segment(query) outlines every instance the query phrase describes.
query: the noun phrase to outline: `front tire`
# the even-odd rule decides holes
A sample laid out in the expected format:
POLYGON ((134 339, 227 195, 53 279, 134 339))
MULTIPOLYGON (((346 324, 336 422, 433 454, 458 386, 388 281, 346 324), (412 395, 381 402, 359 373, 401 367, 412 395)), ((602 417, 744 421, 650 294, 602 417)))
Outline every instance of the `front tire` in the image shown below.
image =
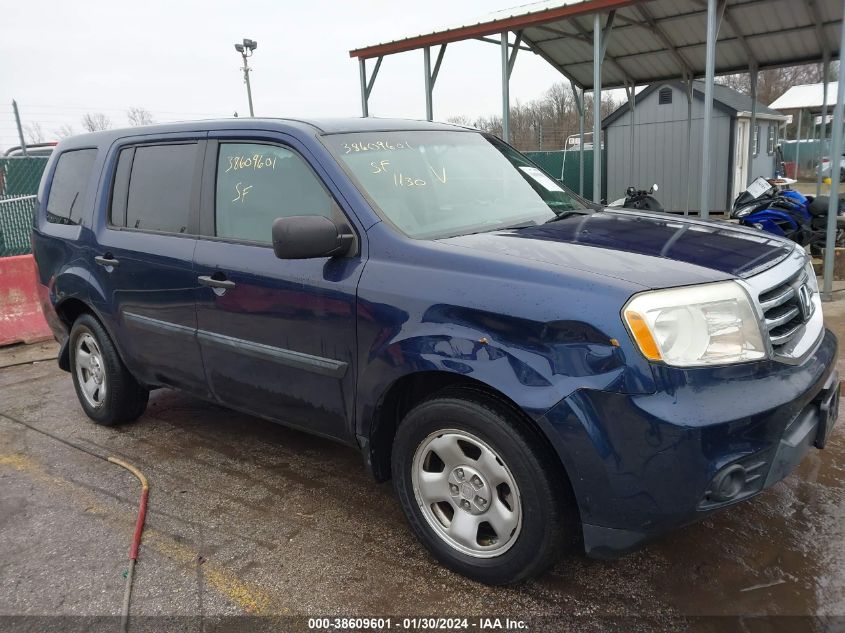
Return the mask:
POLYGON ((422 402, 408 414, 398 428, 392 451, 393 483, 413 532, 434 557, 447 567, 477 581, 494 585, 512 584, 540 574, 555 562, 566 544, 575 541, 577 511, 573 502, 566 477, 551 450, 530 431, 509 406, 471 391, 453 391, 422 402))
POLYGON ((128 371, 119 356, 112 341, 101 324, 90 314, 82 314, 71 327, 69 346, 71 375, 78 398, 87 416, 97 424, 108 426, 135 420, 145 411, 148 401, 149 391, 141 386, 128 371))

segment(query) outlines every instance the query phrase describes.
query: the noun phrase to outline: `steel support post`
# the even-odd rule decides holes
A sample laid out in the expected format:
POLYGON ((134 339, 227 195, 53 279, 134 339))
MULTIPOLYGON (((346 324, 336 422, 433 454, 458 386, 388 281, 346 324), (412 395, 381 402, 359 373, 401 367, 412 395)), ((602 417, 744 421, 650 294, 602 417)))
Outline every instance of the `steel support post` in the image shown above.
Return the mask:
MULTIPOLYGON (((833 274, 835 251, 835 240, 837 229, 837 218, 839 197, 840 171, 838 164, 843 151, 843 116, 845 108, 845 65, 840 60, 838 78, 838 93, 834 108, 834 113, 831 134, 831 194, 828 205, 827 228, 823 273, 824 280, 823 293, 824 299, 828 301, 832 300, 833 284, 833 274)), ((845 50, 845 26, 841 26, 839 51, 845 50)), ((843 11, 845 11, 845 0, 842 4, 843 11)))
POLYGON ((602 53, 602 34, 601 17, 597 12, 594 16, 594 31, 593 35, 594 53, 594 64, 593 119, 593 201, 597 203, 601 201, 601 113, 601 75, 602 53))
POLYGON ((509 127, 510 114, 509 109, 509 78, 508 65, 509 61, 508 40, 508 32, 506 31, 501 34, 501 52, 502 74, 502 133, 504 142, 510 142, 509 127))
POLYGON ((754 162, 755 152, 760 141, 759 137, 756 133, 757 119, 757 93, 758 71, 756 64, 752 64, 749 69, 751 93, 751 116, 747 160, 747 176, 746 185, 750 185, 755 177, 753 173, 752 168, 754 162))
POLYGON ((810 127, 807 140, 812 145, 815 141, 816 132, 815 115, 812 114, 812 111, 809 111, 810 117, 810 127))
POLYGON ((579 113, 579 195, 585 198, 584 183, 584 168, 585 164, 584 147, 585 125, 585 115, 584 92, 582 89, 581 94, 581 109, 579 113))
POLYGON ((796 136, 795 167, 794 176, 797 181, 799 179, 800 171, 800 148, 803 110, 799 109, 797 115, 798 119, 797 123, 796 136))
MULTIPOLYGON (((583 151, 584 137, 584 125, 585 121, 584 116, 585 107, 584 100, 584 90, 576 88, 575 83, 570 80, 571 87, 573 92, 573 97, 575 102, 579 120, 579 175, 578 194, 583 197, 584 195, 584 155, 583 151)), ((562 171, 561 176, 561 180, 563 180, 564 175, 562 171)), ((565 164, 566 152, 564 155, 564 166, 565 164)))
POLYGON ((433 109, 432 92, 431 69, 430 46, 423 47, 424 59, 425 85, 425 96, 426 120, 431 121, 433 120, 433 109))
POLYGON ((632 83, 630 87, 629 100, 629 106, 631 117, 631 122, 630 141, 631 145, 630 150, 630 157, 629 161, 630 165, 629 176, 629 186, 639 187, 639 183, 634 182, 635 176, 634 172, 635 158, 635 126, 636 100, 635 85, 632 83))
POLYGON ((716 43, 718 32, 718 18, 719 8, 716 0, 707 0, 706 62, 705 67, 705 90, 703 124, 702 155, 700 211, 700 217, 709 218, 709 202, 711 172, 710 160, 711 154, 711 122, 713 110, 713 101, 716 43))
MULTIPOLYGON (((829 53, 826 51, 823 60, 823 101, 821 115, 821 127, 820 125, 818 160, 819 167, 817 171, 816 196, 821 195, 822 179, 821 162, 824 155, 824 144, 827 134, 827 122, 828 96, 828 86, 830 59, 829 53)), ((833 155, 829 156, 833 161, 833 155)))
POLYGON ((688 216, 690 212, 691 184, 692 183, 691 164, 692 144, 691 146, 692 134, 693 80, 692 76, 688 76, 686 85, 687 107, 687 140, 686 163, 687 189, 685 201, 685 206, 684 215, 688 216))
POLYGON ((366 65, 366 60, 363 58, 359 58, 359 74, 361 94, 362 117, 368 117, 368 93, 367 88, 366 65))
POLYGON ((368 106, 368 100, 371 93, 384 56, 379 56, 373 69, 372 74, 368 81, 366 70, 366 60, 362 58, 359 61, 359 72, 362 103, 362 117, 369 117, 368 106))
MULTIPOLYGON (((510 114, 509 105, 509 82, 515 63, 516 57, 521 45, 522 39, 522 31, 517 31, 510 55, 509 54, 508 32, 503 32, 501 41, 502 59, 502 77, 503 99, 503 137, 506 142, 510 142, 509 133, 510 114)), ((439 67, 440 60, 439 59, 435 69, 435 75, 439 67)))

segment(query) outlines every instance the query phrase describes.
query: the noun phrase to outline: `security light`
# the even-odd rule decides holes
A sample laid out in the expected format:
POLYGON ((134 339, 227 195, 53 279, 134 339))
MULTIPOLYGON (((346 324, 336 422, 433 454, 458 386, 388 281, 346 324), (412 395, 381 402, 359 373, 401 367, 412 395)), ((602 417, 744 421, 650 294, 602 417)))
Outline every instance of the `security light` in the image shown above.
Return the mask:
POLYGON ((242 70, 244 74, 244 81, 246 85, 250 112, 250 116, 254 116, 254 112, 253 108, 251 90, 249 75, 250 69, 248 65, 248 58, 251 57, 257 47, 257 41, 248 38, 244 38, 241 43, 235 43, 234 46, 236 51, 241 54, 243 60, 243 64, 242 70))

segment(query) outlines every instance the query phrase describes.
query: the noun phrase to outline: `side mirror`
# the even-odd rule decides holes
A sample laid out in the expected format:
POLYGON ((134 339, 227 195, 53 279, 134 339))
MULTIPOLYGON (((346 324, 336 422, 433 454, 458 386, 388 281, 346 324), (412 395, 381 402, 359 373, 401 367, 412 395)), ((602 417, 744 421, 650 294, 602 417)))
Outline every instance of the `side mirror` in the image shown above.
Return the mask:
POLYGON ((354 235, 347 225, 339 225, 329 218, 322 216, 311 215, 309 216, 294 216, 278 218, 274 221, 272 228, 272 238, 274 253, 278 259, 303 259, 342 256, 348 252, 354 241, 354 235))

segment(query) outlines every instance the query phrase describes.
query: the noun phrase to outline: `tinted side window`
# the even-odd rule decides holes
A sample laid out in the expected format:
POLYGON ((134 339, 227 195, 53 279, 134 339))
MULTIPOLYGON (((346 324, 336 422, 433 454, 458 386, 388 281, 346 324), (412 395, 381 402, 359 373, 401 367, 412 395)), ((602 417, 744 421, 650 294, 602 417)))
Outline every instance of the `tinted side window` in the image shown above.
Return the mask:
POLYGON ((189 222, 191 193, 197 148, 196 143, 152 146, 139 146, 134 149, 134 159, 132 163, 126 207, 126 227, 133 228, 178 233, 186 232, 189 222))
POLYGON ((47 205, 47 220, 52 223, 69 224, 79 224, 87 192, 92 176, 92 168, 97 153, 97 149, 84 149, 64 152, 59 158, 50 189, 47 205))
POLYGON ((335 206, 333 200, 302 157, 290 150, 271 145, 236 143, 222 143, 219 150, 217 170, 215 217, 216 236, 271 243, 272 222, 277 218, 298 215, 320 215, 332 218, 335 206))

